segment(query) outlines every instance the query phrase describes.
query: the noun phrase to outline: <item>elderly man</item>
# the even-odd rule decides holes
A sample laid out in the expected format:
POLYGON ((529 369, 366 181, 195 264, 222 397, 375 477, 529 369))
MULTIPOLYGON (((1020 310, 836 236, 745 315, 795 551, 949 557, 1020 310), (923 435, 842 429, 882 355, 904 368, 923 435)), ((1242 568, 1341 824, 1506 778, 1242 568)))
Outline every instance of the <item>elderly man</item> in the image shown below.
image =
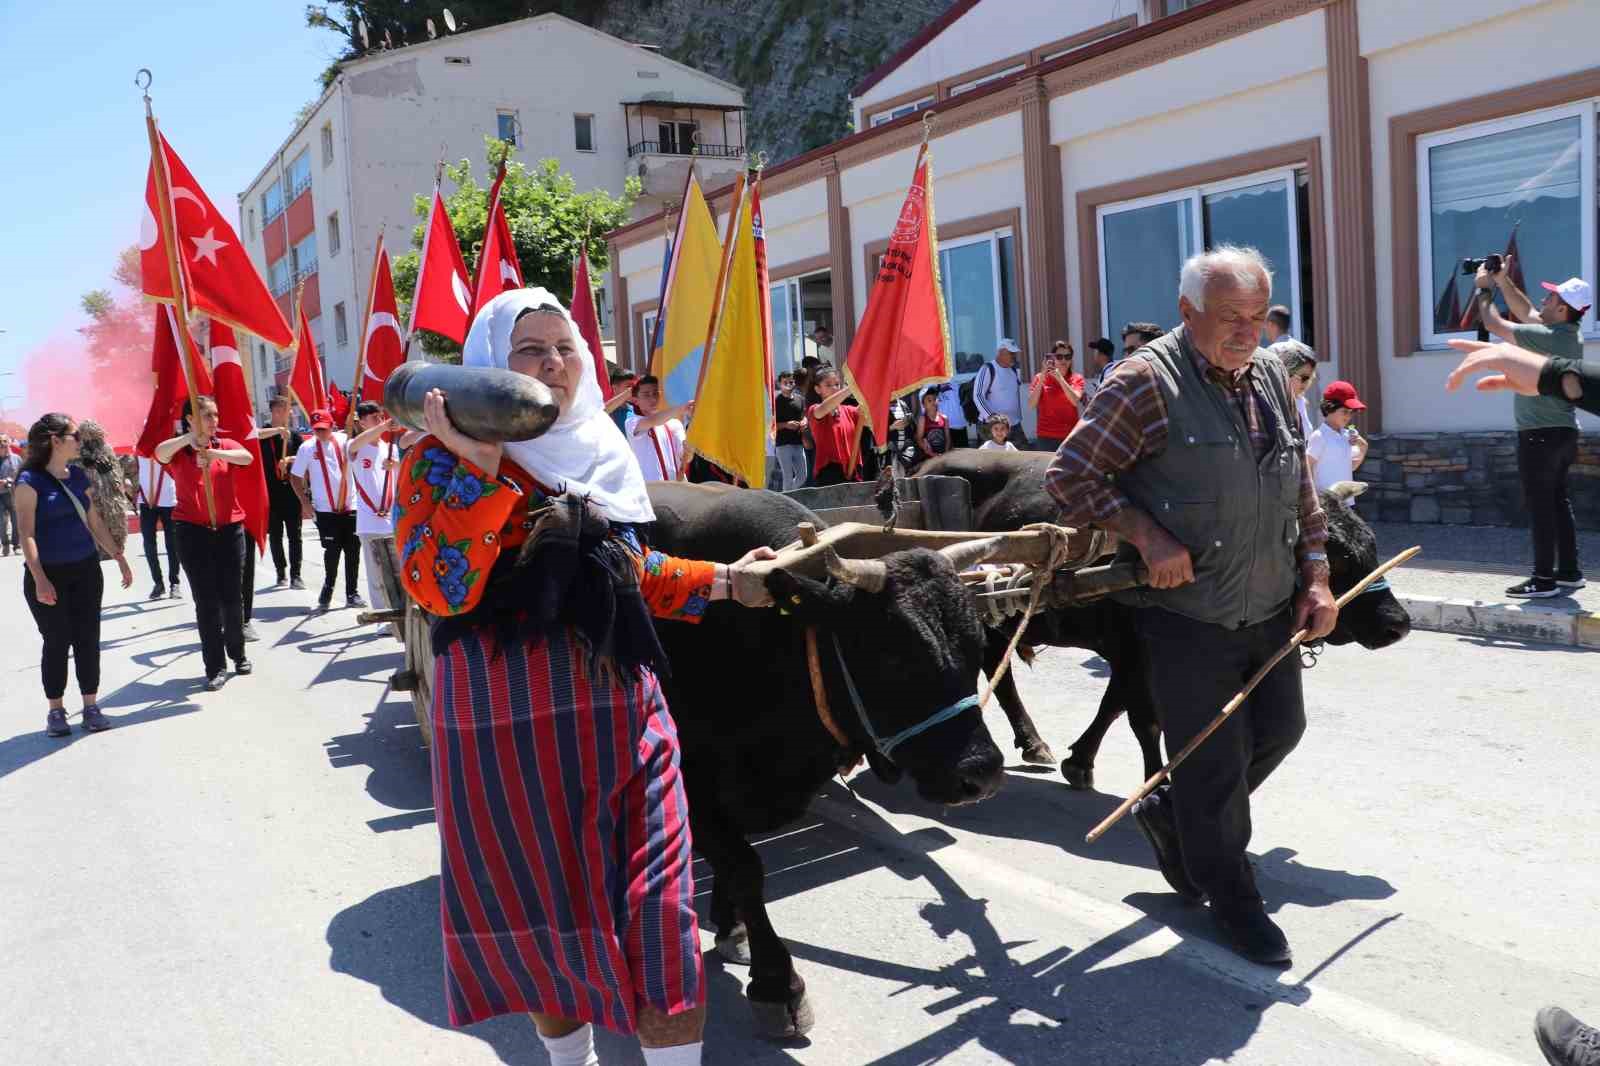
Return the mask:
POLYGON ((1009 338, 1002 338, 998 344, 995 359, 979 369, 973 380, 972 397, 980 416, 979 421, 986 424, 996 414, 1007 416, 1010 426, 1006 440, 1021 450, 1027 450, 1028 440, 1022 425, 1023 411, 1023 387, 1018 357, 1022 352, 1017 342, 1009 338))
MULTIPOLYGON (((1148 587, 1118 596, 1137 609, 1139 636, 1149 659, 1151 691, 1169 751, 1175 752, 1196 736, 1246 681, 1303 625, 1314 639, 1333 630, 1338 612, 1328 586, 1327 529, 1294 427, 1296 415, 1280 361, 1256 346, 1269 305, 1270 271, 1256 250, 1226 246, 1191 258, 1182 269, 1178 306, 1183 325, 1115 364, 1046 474, 1046 488, 1061 506, 1067 525, 1096 524, 1120 534, 1148 568, 1148 587)), ((1175 891, 1193 900, 1208 899, 1213 917, 1235 951, 1260 964, 1284 964, 1291 958, 1287 939, 1267 915, 1245 851, 1251 837, 1250 796, 1295 747, 1305 727, 1299 663, 1291 656, 1268 674, 1251 696, 1175 773, 1172 783, 1136 809, 1136 820, 1153 845, 1161 871, 1175 891)))

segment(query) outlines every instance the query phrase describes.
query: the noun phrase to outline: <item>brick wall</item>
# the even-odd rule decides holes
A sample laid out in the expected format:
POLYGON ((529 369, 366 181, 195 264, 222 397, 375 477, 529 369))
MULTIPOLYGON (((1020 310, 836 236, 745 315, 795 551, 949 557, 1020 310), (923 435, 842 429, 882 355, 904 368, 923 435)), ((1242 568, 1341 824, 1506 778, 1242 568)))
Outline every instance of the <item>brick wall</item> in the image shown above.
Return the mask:
MULTIPOLYGON (((1475 525, 1526 526, 1528 521, 1517 470, 1515 432, 1475 432, 1374 435, 1368 457, 1355 476, 1370 485, 1361 509, 1383 521, 1475 525)), ((1580 438, 1579 457, 1567 481, 1579 529, 1600 530, 1600 435, 1585 434, 1580 438)))

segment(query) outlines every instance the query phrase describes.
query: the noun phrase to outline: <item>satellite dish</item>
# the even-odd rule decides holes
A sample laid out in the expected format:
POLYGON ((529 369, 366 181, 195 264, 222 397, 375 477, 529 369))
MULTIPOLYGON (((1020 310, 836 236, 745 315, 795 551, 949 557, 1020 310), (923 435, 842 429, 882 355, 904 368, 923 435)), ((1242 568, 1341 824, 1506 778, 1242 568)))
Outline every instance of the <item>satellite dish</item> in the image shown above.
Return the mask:
POLYGON ((430 40, 437 38, 437 33, 434 22, 430 17, 426 21, 426 27, 428 36, 430 40))
POLYGON ((447 7, 443 11, 443 20, 449 32, 455 32, 457 29, 457 24, 453 14, 447 7))
POLYGON ((370 48, 370 43, 367 25, 363 19, 358 21, 358 31, 364 48, 370 48))

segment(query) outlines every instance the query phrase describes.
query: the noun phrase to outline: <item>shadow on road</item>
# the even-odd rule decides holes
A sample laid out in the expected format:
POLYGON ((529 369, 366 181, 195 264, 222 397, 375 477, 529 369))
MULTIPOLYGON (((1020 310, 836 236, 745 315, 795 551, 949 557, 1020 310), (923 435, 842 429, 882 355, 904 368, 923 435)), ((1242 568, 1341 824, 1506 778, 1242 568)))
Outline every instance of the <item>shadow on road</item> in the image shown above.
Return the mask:
POLYGON ((366 717, 365 727, 361 732, 331 737, 325 745, 330 765, 336 769, 366 767, 368 771, 365 786, 367 793, 378 802, 405 813, 369 821, 369 826, 378 832, 424 825, 433 822, 433 802, 428 751, 424 748, 410 698, 403 694, 381 700, 366 717))
MULTIPOLYGON (((98 704, 111 722, 114 729, 130 727, 198 711, 201 707, 189 701, 189 696, 202 690, 202 680, 197 679, 173 679, 157 684, 137 679, 101 696, 98 704), (134 711, 118 715, 117 708, 139 707, 134 711)), ((81 711, 68 710, 74 732, 70 737, 52 738, 44 733, 44 702, 41 696, 38 729, 0 741, 0 778, 86 739, 79 725, 81 711)), ((161 666, 150 666, 145 676, 158 670, 161 666)))

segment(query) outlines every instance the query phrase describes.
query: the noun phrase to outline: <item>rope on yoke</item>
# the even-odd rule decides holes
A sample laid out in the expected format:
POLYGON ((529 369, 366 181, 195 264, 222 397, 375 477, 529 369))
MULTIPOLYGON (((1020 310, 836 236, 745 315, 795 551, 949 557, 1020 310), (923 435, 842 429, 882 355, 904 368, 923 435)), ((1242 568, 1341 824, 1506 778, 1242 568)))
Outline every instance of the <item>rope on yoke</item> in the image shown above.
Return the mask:
MULTIPOLYGON (((999 666, 978 702, 980 712, 984 709, 1009 669, 1021 640, 1042 598, 1043 592, 1053 579, 1056 572, 1069 558, 1068 534, 1063 528, 1047 523, 1025 525, 1024 530, 1040 532, 1050 540, 1050 549, 1045 565, 1032 573, 1033 582, 1028 604, 1006 650, 999 666)), ((994 601, 987 601, 991 612, 999 613, 994 601)), ((1019 575, 1014 581, 1022 580, 1019 575)))

